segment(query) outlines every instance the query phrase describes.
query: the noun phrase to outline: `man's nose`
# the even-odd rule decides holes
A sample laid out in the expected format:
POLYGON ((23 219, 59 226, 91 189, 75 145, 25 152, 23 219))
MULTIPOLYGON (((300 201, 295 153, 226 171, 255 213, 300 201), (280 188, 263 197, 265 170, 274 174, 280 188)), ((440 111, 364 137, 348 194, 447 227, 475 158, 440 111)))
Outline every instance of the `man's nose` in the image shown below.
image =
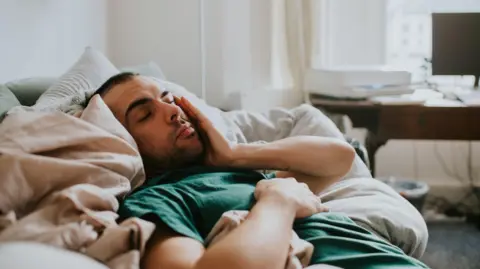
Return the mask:
POLYGON ((158 108, 164 113, 162 113, 167 123, 171 123, 178 122, 180 119, 180 109, 177 105, 168 103, 162 101, 158 101, 157 104, 158 108))

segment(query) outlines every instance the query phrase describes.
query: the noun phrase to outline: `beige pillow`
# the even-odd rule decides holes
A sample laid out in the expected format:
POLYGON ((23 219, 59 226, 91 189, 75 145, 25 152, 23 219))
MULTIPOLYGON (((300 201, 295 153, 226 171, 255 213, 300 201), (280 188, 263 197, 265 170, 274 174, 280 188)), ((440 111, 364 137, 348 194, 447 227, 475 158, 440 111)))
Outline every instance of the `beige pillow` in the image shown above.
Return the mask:
MULTIPOLYGON (((99 95, 92 96, 92 98, 87 107, 81 112, 80 119, 84 120, 106 131, 111 134, 120 138, 128 143, 134 150, 138 152, 138 148, 134 139, 118 120, 115 117, 103 100, 99 95)), ((145 174, 143 170, 143 166, 139 167, 135 167, 136 172, 134 177, 131 181, 132 190, 141 185, 145 178, 145 174)))
POLYGON ((116 119, 111 111, 99 95, 93 96, 88 105, 83 111, 79 117, 81 119, 93 124, 103 129, 109 133, 114 135, 128 142, 134 149, 138 151, 138 148, 133 138, 118 120, 116 119))

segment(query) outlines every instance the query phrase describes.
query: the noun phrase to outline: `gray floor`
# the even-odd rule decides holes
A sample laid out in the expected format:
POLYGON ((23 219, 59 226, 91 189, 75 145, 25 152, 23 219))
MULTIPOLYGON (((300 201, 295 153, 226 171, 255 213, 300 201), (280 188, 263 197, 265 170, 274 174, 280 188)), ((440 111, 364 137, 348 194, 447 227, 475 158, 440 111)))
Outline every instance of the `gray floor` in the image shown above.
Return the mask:
POLYGON ((426 252, 421 260, 434 269, 480 269, 480 230, 470 224, 464 223, 429 223, 428 226, 430 236, 426 252))

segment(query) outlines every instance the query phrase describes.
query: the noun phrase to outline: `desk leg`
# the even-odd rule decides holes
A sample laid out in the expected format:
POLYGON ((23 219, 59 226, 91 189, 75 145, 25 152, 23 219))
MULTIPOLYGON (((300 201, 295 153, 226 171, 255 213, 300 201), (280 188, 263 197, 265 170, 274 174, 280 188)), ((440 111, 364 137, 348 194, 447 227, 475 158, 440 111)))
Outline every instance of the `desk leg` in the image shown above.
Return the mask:
POLYGON ((375 156, 378 149, 384 145, 385 145, 388 140, 379 138, 376 134, 370 131, 368 131, 366 139, 366 146, 370 163, 370 167, 371 171, 373 177, 375 177, 375 170, 376 166, 375 161, 375 156))

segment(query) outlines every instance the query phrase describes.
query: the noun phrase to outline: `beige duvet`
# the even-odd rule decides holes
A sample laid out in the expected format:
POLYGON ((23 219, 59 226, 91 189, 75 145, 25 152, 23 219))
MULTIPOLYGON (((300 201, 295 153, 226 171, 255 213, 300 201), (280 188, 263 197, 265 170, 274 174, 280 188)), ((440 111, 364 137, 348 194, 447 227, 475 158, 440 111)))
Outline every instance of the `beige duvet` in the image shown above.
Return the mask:
POLYGON ((139 219, 127 219, 119 225, 115 221, 117 217, 116 211, 119 205, 116 197, 121 197, 142 183, 145 178, 141 159, 132 138, 114 117, 100 98, 95 97, 79 118, 60 113, 43 113, 25 112, 9 115, 0 126, 0 242, 21 241, 36 241, 84 253, 106 264, 111 268, 138 268, 140 257, 146 242, 155 228, 153 224, 139 219))

